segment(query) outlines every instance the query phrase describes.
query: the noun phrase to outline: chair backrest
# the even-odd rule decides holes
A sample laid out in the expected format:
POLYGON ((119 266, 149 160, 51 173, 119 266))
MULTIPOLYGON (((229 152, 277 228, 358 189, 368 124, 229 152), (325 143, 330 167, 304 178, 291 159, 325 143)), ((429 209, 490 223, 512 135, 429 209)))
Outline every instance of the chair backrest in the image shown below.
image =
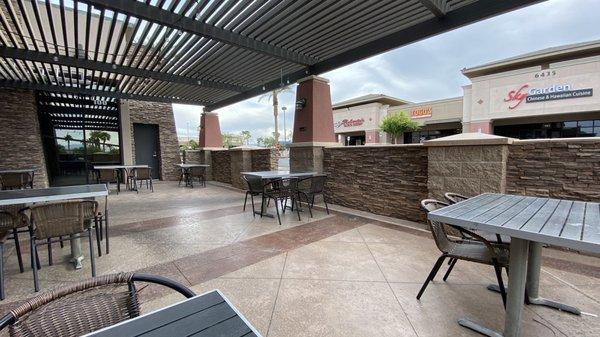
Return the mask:
POLYGON ((203 177, 207 168, 203 167, 194 166, 190 168, 190 173, 192 177, 203 177))
POLYGON ((309 192, 315 194, 319 194, 324 193, 325 185, 327 177, 326 175, 317 175, 310 177, 310 187, 309 192))
POLYGON ((26 172, 9 172, 0 174, 0 182, 3 190, 12 189, 21 189, 25 188, 30 184, 31 180, 31 175, 26 172))
MULTIPOLYGON (((443 223, 436 221, 428 220, 433 237, 435 242, 438 249, 444 253, 448 253, 454 244, 448 237, 444 227, 443 223)), ((433 199, 425 199, 421 201, 421 207, 428 213, 435 210, 448 206, 448 203, 447 203, 433 199)))
POLYGON ((16 224, 15 225, 16 220, 16 216, 10 212, 5 210, 0 210, 0 241, 3 237, 2 233, 7 232, 12 229, 15 228, 16 224))
POLYGON ((134 170, 134 174, 137 179, 145 180, 146 179, 152 179, 151 170, 151 168, 147 167, 149 168, 135 168, 134 170))
POLYGON ((113 182, 117 180, 118 178, 118 174, 116 170, 112 169, 98 169, 98 176, 100 181, 105 182, 113 182))
POLYGON ((242 175, 242 179, 246 182, 248 187, 248 191, 255 193, 259 193, 263 191, 263 184, 264 186, 263 180, 259 177, 251 175, 242 175))
POLYGON ((296 197, 298 192, 298 178, 292 177, 287 178, 283 178, 270 180, 267 189, 271 189, 277 192, 277 195, 281 197, 283 196, 296 197))
POLYGON ((34 227, 34 234, 37 239, 43 239, 79 233, 84 232, 84 221, 83 206, 81 200, 70 200, 61 202, 36 204, 30 207, 30 220, 34 227))
POLYGON ((19 336, 38 337, 51 335, 71 337, 86 334, 141 315, 135 283, 137 281, 155 283, 174 289, 188 298, 195 295, 191 290, 177 282, 155 275, 132 273, 120 273, 101 276, 56 289, 42 294, 28 300, 5 316, 0 321, 0 330, 8 326, 10 335, 14 337, 19 336))
POLYGON ((452 204, 454 204, 468 199, 469 198, 465 196, 457 193, 448 192, 444 194, 445 199, 446 199, 452 204))

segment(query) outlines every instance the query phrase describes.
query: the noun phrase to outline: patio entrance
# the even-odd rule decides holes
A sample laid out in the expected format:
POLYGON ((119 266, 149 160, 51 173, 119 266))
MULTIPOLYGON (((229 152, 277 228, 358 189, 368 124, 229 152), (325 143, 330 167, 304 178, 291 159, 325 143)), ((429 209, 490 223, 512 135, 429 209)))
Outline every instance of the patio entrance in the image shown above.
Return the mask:
POLYGON ((66 186, 90 183, 94 181, 92 166, 100 164, 120 164, 122 160, 120 146, 120 123, 119 104, 117 99, 104 97, 43 92, 36 93, 39 119, 50 186, 66 186))

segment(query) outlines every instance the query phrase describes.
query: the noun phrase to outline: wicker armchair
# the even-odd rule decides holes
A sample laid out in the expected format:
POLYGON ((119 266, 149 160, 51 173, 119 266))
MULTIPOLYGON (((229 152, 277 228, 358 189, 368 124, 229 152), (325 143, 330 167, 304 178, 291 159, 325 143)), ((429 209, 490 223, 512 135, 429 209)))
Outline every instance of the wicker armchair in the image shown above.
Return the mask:
MULTIPOLYGON (((451 225, 429 220, 430 229, 437 247, 442 253, 435 264, 418 294, 416 299, 420 299, 430 281, 432 281, 446 258, 454 259, 453 260, 444 279, 445 281, 449 273, 454 266, 457 260, 464 260, 493 266, 494 268, 504 305, 506 305, 506 293, 502 278, 502 267, 508 270, 509 248, 507 245, 491 243, 477 234, 458 226, 451 225), (473 239, 467 240, 454 240, 448 237, 443 226, 449 226, 473 239)), ((426 199, 421 201, 421 205, 424 210, 428 212, 447 206, 447 204, 433 199, 426 199)))
MULTIPOLYGON (((243 211, 245 211, 248 197, 249 196, 251 197, 251 201, 253 213, 254 218, 257 212, 255 210, 254 200, 254 196, 262 195, 263 191, 263 180, 259 177, 254 176, 250 175, 242 175, 242 179, 247 183, 247 189, 245 193, 245 198, 244 202, 243 211)), ((260 213, 262 216, 262 208, 260 213)))
POLYGON ((197 178, 199 182, 200 183, 201 183, 203 187, 206 187, 206 168, 201 166, 194 166, 189 169, 187 174, 187 178, 191 187, 193 187, 193 182, 195 178, 197 178))
POLYGON ((7 236, 9 235, 10 229, 14 227, 14 223, 17 221, 15 216, 11 213, 4 210, 0 210, 0 300, 4 300, 5 296, 4 281, 4 271, 3 267, 4 261, 4 243, 7 236))
POLYGON ((274 202, 279 225, 281 225, 280 212, 279 214, 278 202, 280 202, 282 207, 283 212, 285 212, 285 207, 284 202, 287 203, 288 198, 292 202, 292 210, 295 206, 298 217, 298 220, 301 220, 300 215, 300 211, 298 205, 298 178, 281 178, 279 179, 273 179, 264 184, 263 187, 261 209, 261 213, 264 208, 265 202, 272 199, 274 202))
POLYGON ((98 256, 102 256, 101 242, 106 236, 106 248, 108 253, 109 244, 108 241, 108 227, 105 223, 103 215, 99 210, 99 205, 97 201, 91 200, 81 200, 83 216, 84 220, 84 227, 87 229, 95 229, 97 247, 98 251, 98 256))
POLYGON ((117 186, 117 195, 120 191, 120 182, 119 171, 114 169, 97 169, 96 172, 96 179, 97 183, 101 183, 106 184, 108 190, 109 188, 109 184, 114 182, 117 186))
POLYGON ((30 299, 4 316, 0 321, 0 331, 8 327, 10 336, 15 337, 26 336, 30 337, 55 336, 71 337, 83 335, 136 317, 140 315, 140 308, 136 286, 136 282, 145 282, 158 284, 173 289, 187 298, 195 296, 194 292, 178 282, 160 276, 137 273, 120 273, 101 276, 63 287, 44 293, 30 299))
POLYGON ((3 190, 24 189, 28 187, 32 189, 32 177, 30 173, 26 172, 8 172, 0 174, 0 184, 3 190))
MULTIPOLYGON (((91 225, 86 228, 84 218, 84 202, 77 200, 70 200, 54 203, 49 203, 37 204, 29 207, 29 217, 27 218, 31 232, 30 246, 31 252, 31 256, 37 256, 37 246, 47 244, 48 246, 48 257, 49 265, 52 265, 52 252, 51 243, 62 241, 62 236, 69 236, 72 238, 80 238, 84 236, 83 232, 87 231, 90 249, 90 261, 92 269, 92 276, 96 276, 95 261, 91 225)), ((38 266, 38 261, 32 258, 35 292, 39 291, 38 266)), ((84 201, 87 203, 96 203, 97 210, 97 201, 84 201)))
POLYGON ((28 225, 19 214, 22 209, 26 208, 26 204, 15 204, 17 205, 0 206, 0 212, 7 213, 13 217, 13 221, 2 221, 0 225, 0 229, 7 231, 9 235, 11 234, 13 235, 4 239, 14 239, 15 249, 16 253, 20 271, 22 274, 24 271, 22 256, 21 247, 19 239, 19 234, 24 233, 29 233, 28 225))
POLYGON ((132 170, 133 188, 134 186, 137 193, 138 189, 137 183, 139 180, 139 187, 143 186, 142 185, 142 182, 146 181, 146 188, 151 190, 153 193, 152 172, 151 168, 135 168, 132 170))
POLYGON ((309 177, 303 178, 298 180, 298 200, 300 204, 304 198, 308 206, 311 218, 312 218, 312 208, 314 205, 315 200, 315 196, 319 195, 323 195, 323 201, 326 208, 327 214, 329 214, 328 204, 326 202, 324 193, 327 176, 325 175, 317 175, 309 177))

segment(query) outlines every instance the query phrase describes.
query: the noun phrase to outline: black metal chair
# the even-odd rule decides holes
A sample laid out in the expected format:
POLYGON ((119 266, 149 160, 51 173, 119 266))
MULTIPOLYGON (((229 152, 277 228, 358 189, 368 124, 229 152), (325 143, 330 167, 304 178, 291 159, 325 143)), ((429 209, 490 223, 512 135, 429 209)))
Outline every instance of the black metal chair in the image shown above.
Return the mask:
POLYGON ((312 209, 314 205, 315 200, 315 196, 322 195, 326 210, 327 214, 329 214, 328 204, 327 204, 324 191, 327 177, 326 175, 314 175, 314 176, 298 179, 298 200, 299 204, 301 204, 303 197, 308 205, 309 212, 312 219, 312 209))
POLYGON ((52 335, 68 337, 84 335, 98 330, 136 317, 141 314, 138 291, 135 285, 139 282, 156 284, 170 288, 188 298, 195 297, 195 293, 183 284, 161 276, 139 273, 119 273, 96 277, 46 292, 28 300, 12 310, 0 319, 0 331, 8 327, 10 337, 39 337, 52 335))
POLYGON ((265 207, 265 202, 271 200, 275 201, 274 202, 279 225, 281 225, 280 213, 279 212, 278 202, 281 204, 283 213, 285 210, 285 204, 289 198, 292 204, 292 210, 295 206, 299 221, 301 220, 300 215, 300 210, 297 202, 298 200, 298 178, 280 178, 278 179, 273 179, 267 182, 263 186, 261 209, 261 214, 262 216, 262 211, 265 207))
POLYGON ((109 188, 109 184, 114 182, 117 186, 117 195, 120 191, 120 182, 119 171, 114 169, 98 169, 97 171, 96 169, 97 174, 96 179, 97 183, 102 183, 106 184, 107 188, 108 190, 109 188))
POLYGON ((146 188, 151 190, 152 193, 153 191, 152 173, 152 169, 148 167, 149 168, 134 168, 132 171, 132 180, 131 185, 132 183, 135 188, 136 192, 138 192, 138 188, 141 188, 143 182, 145 181, 146 183, 146 188), (139 187, 137 184, 139 180, 139 187))
POLYGON ((9 190, 18 189, 33 188, 33 179, 32 175, 28 172, 8 172, 0 174, 0 185, 2 186, 2 190, 9 190))
MULTIPOLYGON (((506 305, 506 292, 502 278, 502 267, 508 270, 509 246, 502 244, 493 244, 477 234, 461 227, 429 220, 430 229, 437 247, 442 253, 435 264, 418 294, 417 299, 421 297, 429 283, 433 280, 440 268, 446 258, 454 259, 444 277, 445 281, 457 260, 464 260, 493 266, 495 271, 496 276, 504 305, 506 305), (462 239, 455 240, 448 237, 445 226, 452 228, 473 239, 466 240, 462 239)), ((434 199, 426 199, 421 201, 421 206, 427 213, 449 205, 434 199)))
MULTIPOLYGON (((254 176, 250 175, 242 175, 242 179, 247 183, 247 189, 245 193, 245 198, 244 202, 243 211, 245 211, 248 197, 249 195, 251 198, 251 200, 253 215, 255 217, 257 212, 255 211, 254 196, 258 196, 262 195, 263 191, 263 180, 259 177, 254 176)), ((260 213, 262 216, 262 207, 260 213)))
POLYGON ((193 186, 193 182, 194 178, 197 178, 200 184, 204 187, 206 187, 206 167, 200 166, 194 166, 190 168, 189 167, 187 174, 187 179, 189 180, 189 184, 192 188, 193 186))

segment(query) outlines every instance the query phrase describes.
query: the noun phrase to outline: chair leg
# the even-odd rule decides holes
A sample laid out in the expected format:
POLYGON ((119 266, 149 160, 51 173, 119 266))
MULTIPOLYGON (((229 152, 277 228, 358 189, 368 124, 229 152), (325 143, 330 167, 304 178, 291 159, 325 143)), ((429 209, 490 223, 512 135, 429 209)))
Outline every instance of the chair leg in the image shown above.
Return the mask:
POLYGON ((22 257, 20 244, 18 236, 18 231, 15 227, 15 229, 13 229, 13 236, 15 243, 15 250, 16 250, 19 267, 20 272, 23 273, 24 271, 24 269, 22 257))
MULTIPOLYGON (((253 217, 254 219, 256 215, 255 211, 255 207, 252 193, 250 193, 251 198, 252 210, 253 217)), ((245 204, 244 207, 245 209, 245 204)))
POLYGON ((280 225, 282 225, 280 218, 279 209, 277 205, 277 199, 274 199, 276 212, 279 224, 280 225))
POLYGON ((96 234, 96 240, 98 251, 98 256, 102 256, 101 246, 100 235, 101 237, 101 232, 98 219, 99 218, 95 217, 94 222, 95 222, 95 226, 94 226, 96 234))
POLYGON ((325 197, 323 194, 323 201, 325 205, 327 214, 329 215, 330 213, 327 202, 325 201, 325 197))
POLYGON ((32 265, 34 280, 34 288, 35 292, 38 292, 39 290, 38 268, 37 258, 32 258, 35 256, 37 257, 37 247, 35 243, 35 238, 32 237, 30 240, 30 248, 32 259, 32 265))
POLYGON ((4 300, 5 298, 4 275, 3 267, 4 251, 4 244, 0 242, 0 300, 4 300))
POLYGON ((493 264, 497 279, 499 288, 500 288, 500 292, 502 297, 504 307, 506 308, 506 297, 507 297, 506 293, 506 289, 505 289, 502 277, 502 269, 499 264, 497 260, 493 259, 493 264))
POLYGON ((65 247, 64 246, 63 237, 61 236, 59 236, 60 244, 61 249, 65 247))
POLYGON ((429 282, 433 280, 440 268, 444 260, 447 256, 443 255, 439 257, 430 273, 427 278, 425 282, 419 292, 416 298, 419 300, 429 283, 429 282))
POLYGON ((443 278, 443 281, 446 281, 455 265, 457 261, 457 259, 453 258, 450 263, 449 267, 446 272, 443 278))
MULTIPOLYGON (((301 221, 300 213, 300 209, 298 205, 297 206, 297 202, 296 198, 292 198, 292 208, 295 203, 296 203, 296 211, 298 216, 298 220, 301 221)), ((312 214, 311 212, 311 216, 312 218, 312 214)), ((310 208, 309 209, 310 211, 310 208)))
POLYGON ((53 264, 53 258, 52 254, 51 239, 49 238, 47 239, 48 255, 48 261, 50 266, 54 265, 53 264))
POLYGON ((151 178, 150 181, 150 189, 152 193, 154 192, 153 187, 153 183, 151 178))
POLYGON ((248 194, 251 192, 247 191, 246 190, 244 203, 243 208, 244 213, 246 209, 246 207, 248 194))
POLYGON ((92 228, 88 229, 88 235, 90 251, 90 260, 92 272, 92 277, 96 277, 96 270, 95 259, 94 246, 92 238, 92 233, 91 229, 92 228))

